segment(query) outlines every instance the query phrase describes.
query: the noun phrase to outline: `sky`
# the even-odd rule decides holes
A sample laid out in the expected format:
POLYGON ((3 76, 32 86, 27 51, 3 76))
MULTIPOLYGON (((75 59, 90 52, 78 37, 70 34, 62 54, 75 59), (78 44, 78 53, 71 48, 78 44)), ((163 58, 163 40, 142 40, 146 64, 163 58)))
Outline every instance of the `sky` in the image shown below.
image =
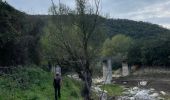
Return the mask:
MULTIPOLYGON (((102 0, 101 3, 101 11, 103 15, 109 15, 110 18, 129 19, 132 20, 148 22, 161 25, 165 27, 170 29, 170 0, 102 0)), ((17 9, 27 13, 30 14, 48 14, 48 9, 51 5, 51 0, 6 0, 8 3, 17 9)), ((61 2, 67 4, 70 8, 74 8, 75 6, 75 0, 61 0, 61 2)), ((53 0, 57 3, 58 0, 53 0)), ((93 0, 89 0, 91 1, 93 0)))

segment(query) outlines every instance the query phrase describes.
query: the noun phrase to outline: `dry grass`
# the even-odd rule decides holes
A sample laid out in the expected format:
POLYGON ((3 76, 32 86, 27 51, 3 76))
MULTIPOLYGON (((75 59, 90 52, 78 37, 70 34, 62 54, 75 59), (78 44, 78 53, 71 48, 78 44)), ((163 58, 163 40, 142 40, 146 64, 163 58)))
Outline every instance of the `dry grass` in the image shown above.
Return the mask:
POLYGON ((148 67, 146 68, 142 68, 134 72, 133 71, 133 75, 152 75, 150 74, 156 75, 154 74, 161 75, 159 74, 166 75, 170 75, 170 68, 166 68, 162 67, 164 68, 158 67, 154 67, 150 68, 152 67, 148 67))

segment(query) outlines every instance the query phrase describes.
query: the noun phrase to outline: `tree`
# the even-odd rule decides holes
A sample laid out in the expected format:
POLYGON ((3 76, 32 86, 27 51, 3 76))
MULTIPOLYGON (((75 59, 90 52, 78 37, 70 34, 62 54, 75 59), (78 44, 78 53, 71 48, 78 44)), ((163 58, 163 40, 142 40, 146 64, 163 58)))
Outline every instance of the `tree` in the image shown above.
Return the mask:
POLYGON ((163 34, 159 34, 151 37, 143 38, 136 40, 135 41, 131 47, 130 48, 128 52, 128 62, 133 65, 136 64, 134 65, 139 65, 156 66, 169 66, 170 64, 170 55, 169 57, 170 53, 169 54, 170 46, 170 40, 169 42, 170 34, 168 33, 161 33, 163 34))
POLYGON ((41 27, 45 24, 40 19, 32 18, 33 17, 17 10, 9 5, 8 3, 4 2, 0 2, 0 56, 0 66, 13 66, 31 64, 40 64, 40 55, 41 49, 40 51, 40 46, 39 42, 41 34, 41 30, 40 25, 41 27))
POLYGON ((119 34, 113 37, 112 38, 111 40, 109 39, 106 40, 103 45, 102 54, 104 56, 118 56, 118 54, 121 58, 121 60, 124 60, 122 59, 127 57, 128 50, 133 43, 133 41, 130 37, 123 35, 119 34))
POLYGON ((61 64, 61 61, 68 65, 72 66, 84 83, 84 87, 82 93, 85 100, 90 100, 91 89, 92 81, 92 65, 91 67, 92 62, 95 58, 96 52, 97 50, 92 41, 93 41, 94 36, 98 35, 96 31, 97 25, 98 24, 99 6, 100 0, 93 0, 94 2, 94 8, 92 5, 90 8, 88 0, 76 0, 76 10, 74 10, 74 11, 70 9, 65 5, 59 2, 58 6, 56 6, 52 0, 52 5, 53 3, 52 9, 50 9, 53 16, 51 21, 47 29, 49 33, 48 35, 46 34, 47 39, 43 39, 48 41, 46 42, 51 42, 51 48, 56 48, 57 53, 54 58, 57 60, 58 64, 61 64))
POLYGON ((122 65, 122 61, 127 61, 128 53, 129 50, 133 43, 132 37, 131 39, 130 37, 123 35, 119 34, 117 35, 116 35, 110 39, 109 38, 105 40, 105 42, 103 44, 102 53, 101 53, 103 57, 112 57, 112 65, 113 69, 116 69, 121 67, 122 65))
POLYGON ((155 36, 151 38, 144 41, 142 47, 141 46, 141 51, 142 59, 141 59, 143 64, 150 66, 169 66, 170 64, 170 52, 169 54, 170 46, 170 42, 169 37, 170 39, 170 34, 168 33, 163 33, 163 34, 155 36))
POLYGON ((128 63, 131 65, 142 65, 142 57, 141 50, 142 44, 141 40, 133 40, 135 41, 130 47, 128 51, 127 57, 128 59, 128 63))

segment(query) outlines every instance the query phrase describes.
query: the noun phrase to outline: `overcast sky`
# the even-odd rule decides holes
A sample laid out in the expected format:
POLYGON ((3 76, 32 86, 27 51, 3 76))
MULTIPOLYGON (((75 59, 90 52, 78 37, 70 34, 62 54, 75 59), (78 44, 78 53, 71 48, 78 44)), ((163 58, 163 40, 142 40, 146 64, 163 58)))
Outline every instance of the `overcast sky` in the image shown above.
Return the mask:
MULTIPOLYGON (((170 0, 102 0, 101 6, 103 15, 104 14, 110 14, 108 15, 112 18, 118 18, 135 20, 140 21, 150 22, 156 24, 162 25, 165 27, 166 27, 170 28, 170 0)), ((5 0, 14 7, 29 14, 48 14, 48 9, 51 5, 51 0, 5 0)), ((75 7, 75 5, 74 0, 60 0, 64 3, 65 3, 71 7, 71 8, 75 7)), ((58 0, 53 0, 56 1, 58 0)))

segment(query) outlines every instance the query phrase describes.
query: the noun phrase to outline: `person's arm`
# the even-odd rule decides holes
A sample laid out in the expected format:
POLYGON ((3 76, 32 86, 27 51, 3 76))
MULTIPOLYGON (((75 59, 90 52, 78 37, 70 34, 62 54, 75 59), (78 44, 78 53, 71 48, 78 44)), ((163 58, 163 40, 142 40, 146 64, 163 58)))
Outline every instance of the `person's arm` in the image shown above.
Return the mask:
POLYGON ((53 81, 53 85, 55 88, 55 78, 53 81))
POLYGON ((62 86, 62 78, 60 76, 60 86, 62 86))

